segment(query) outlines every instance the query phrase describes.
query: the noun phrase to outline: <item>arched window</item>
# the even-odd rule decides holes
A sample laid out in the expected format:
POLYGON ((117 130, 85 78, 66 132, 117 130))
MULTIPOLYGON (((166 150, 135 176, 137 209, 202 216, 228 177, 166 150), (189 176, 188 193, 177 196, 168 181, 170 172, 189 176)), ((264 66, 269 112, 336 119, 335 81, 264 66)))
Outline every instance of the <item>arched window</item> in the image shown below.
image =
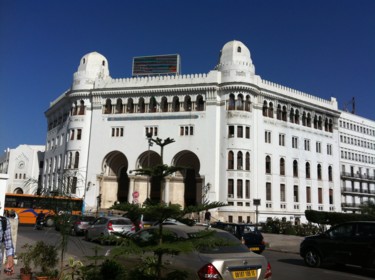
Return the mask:
POLYGON ((282 116, 281 105, 278 105, 277 108, 277 119, 280 120, 282 119, 282 116))
POLYGON ((251 108, 251 100, 249 95, 246 96, 245 107, 245 111, 246 111, 250 112, 251 108))
POLYGON ((127 101, 127 112, 130 113, 134 113, 134 103, 132 98, 129 98, 127 101))
POLYGON ((246 157, 245 162, 246 160, 245 165, 245 169, 249 171, 250 169, 250 153, 248 152, 246 153, 246 157))
POLYGON ((230 94, 229 97, 228 111, 229 110, 234 110, 235 108, 235 99, 234 94, 230 94))
POLYGON ((109 99, 107 99, 106 102, 105 107, 104 114, 111 114, 112 108, 111 100, 109 99))
POLYGON ((323 117, 319 116, 318 121, 318 129, 321 130, 322 130, 322 125, 323 123, 322 118, 323 117))
POLYGON ((243 155, 241 151, 240 150, 237 154, 237 168, 238 170, 242 170, 243 168, 243 155))
POLYGON ((121 114, 122 112, 122 106, 123 108, 122 104, 122 100, 119 98, 118 98, 116 103, 116 107, 115 112, 117 114, 121 114))
POLYGON ((149 104, 149 112, 156 112, 157 104, 155 97, 152 96, 150 99, 149 104))
POLYGON ((318 180, 322 180, 322 169, 320 164, 318 164, 317 167, 317 176, 318 180))
POLYGON ((179 112, 180 110, 180 105, 179 98, 176 96, 173 97, 172 106, 172 110, 175 112, 179 112))
POLYGON ((305 167, 306 178, 309 179, 311 178, 310 165, 310 163, 308 162, 306 162, 305 167))
POLYGON ((328 178, 331 183, 333 180, 332 167, 333 166, 329 166, 328 169, 328 178))
POLYGON ((236 109, 239 110, 243 110, 243 96, 242 94, 238 94, 236 104, 236 109))
POLYGON ((287 121, 287 110, 286 106, 283 106, 282 115, 282 119, 283 121, 287 121))
POLYGON ((316 114, 314 117, 314 128, 317 129, 318 127, 318 117, 316 114))
POLYGON ((228 169, 234 169, 234 153, 231 151, 229 151, 228 154, 228 169))
POLYGON ((79 166, 79 155, 80 157, 79 152, 75 152, 75 153, 74 168, 78 168, 79 166))
POLYGON ((307 115, 307 126, 310 127, 311 127, 311 115, 309 112, 307 115))
POLYGON ((299 124, 300 120, 298 119, 300 118, 299 114, 299 110, 296 110, 295 113, 294 123, 297 124, 299 124))
POLYGON ((237 48, 237 52, 240 53, 241 53, 241 47, 239 45, 237 48))
POLYGON ((329 131, 328 118, 325 118, 324 123, 324 129, 327 133, 329 131))
POLYGON ((289 118, 291 123, 294 123, 294 110, 292 107, 290 110, 289 118))
POLYGON ((185 95, 184 102, 184 110, 187 111, 191 111, 192 109, 192 105, 191 98, 188 94, 186 97, 185 95))
POLYGON ((329 121, 329 130, 328 128, 329 132, 333 132, 333 121, 331 118, 329 121))
POLYGON ((294 160, 293 163, 293 175, 294 177, 298 177, 298 164, 297 160, 294 160))
POLYGON ((280 160, 280 175, 285 176, 285 160, 286 159, 282 158, 280 160))
POLYGON ((267 117, 268 113, 268 106, 267 101, 264 101, 263 104, 263 116, 267 117))
POLYGON ((140 97, 138 103, 138 109, 140 113, 144 113, 145 111, 145 102, 143 97, 140 97))
POLYGON ((85 113, 85 105, 83 100, 80 100, 80 106, 78 114, 80 115, 84 115, 85 113))
POLYGON ((168 102, 166 97, 164 95, 161 100, 160 108, 162 112, 168 112, 168 102))
POLYGON ((303 112, 302 117, 302 124, 303 126, 307 126, 307 123, 306 112, 303 112))
POLYGON ((265 161, 265 166, 266 172, 267 174, 271 174, 271 160, 270 156, 266 156, 265 161))
POLYGON ((196 101, 196 110, 199 111, 203 111, 204 109, 204 101, 202 96, 200 95, 198 95, 196 101))
POLYGON ((73 159, 72 158, 72 152, 69 152, 68 163, 68 168, 72 168, 73 159))
POLYGON ((72 115, 77 115, 78 108, 77 107, 77 102, 74 102, 72 108, 72 115))
POLYGON ((273 104, 272 102, 269 103, 268 112, 268 117, 273 118, 274 111, 273 104))

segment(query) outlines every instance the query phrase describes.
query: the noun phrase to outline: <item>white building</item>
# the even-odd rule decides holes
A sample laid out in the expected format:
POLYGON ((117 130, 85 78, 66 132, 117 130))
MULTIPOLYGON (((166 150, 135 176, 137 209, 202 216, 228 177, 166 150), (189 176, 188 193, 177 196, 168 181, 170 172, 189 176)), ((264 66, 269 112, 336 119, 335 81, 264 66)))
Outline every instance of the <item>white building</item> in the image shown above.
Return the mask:
POLYGON ((92 52, 82 57, 70 88, 51 103, 45 114, 49 122, 43 177, 43 185, 46 190, 62 189, 85 198, 86 209, 96 209, 97 197, 101 195, 101 208, 108 208, 118 201, 143 202, 147 197, 180 204, 184 206, 202 202, 202 195, 213 201, 221 201, 229 204, 212 212, 212 218, 228 221, 256 221, 254 199, 260 199, 258 220, 263 221, 268 217, 274 217, 305 221, 303 212, 308 209, 330 211, 341 211, 341 205, 338 124, 340 113, 336 99, 326 100, 267 81, 256 75, 249 49, 240 41, 230 41, 222 47, 220 59, 215 69, 206 74, 197 74, 170 76, 156 76, 114 79, 110 77, 108 62, 100 53, 92 52), (149 146, 147 132, 162 139, 171 138, 176 142, 164 147, 163 162, 168 165, 185 166, 186 171, 169 176, 161 186, 145 177, 136 176, 131 171, 138 168, 156 165, 161 162, 160 148, 155 145, 149 146))
POLYGON ((340 145, 340 164, 342 195, 342 210, 345 212, 359 213, 361 205, 368 201, 375 202, 375 122, 347 112, 342 112, 339 123, 340 145))
POLYGON ((17 148, 13 149, 8 148, 0 158, 0 173, 8 174, 6 192, 15 193, 24 193, 33 194, 37 192, 38 183, 41 179, 44 157, 45 146, 33 145, 19 145, 17 148))

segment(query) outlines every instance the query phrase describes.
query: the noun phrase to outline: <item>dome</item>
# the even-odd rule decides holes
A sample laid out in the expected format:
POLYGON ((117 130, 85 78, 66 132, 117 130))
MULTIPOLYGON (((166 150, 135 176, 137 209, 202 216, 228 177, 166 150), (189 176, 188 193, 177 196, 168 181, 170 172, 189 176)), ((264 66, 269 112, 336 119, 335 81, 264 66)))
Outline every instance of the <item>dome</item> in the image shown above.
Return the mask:
POLYGON ((218 64, 215 69, 220 71, 227 70, 238 70, 249 71, 253 74, 255 74, 255 68, 252 62, 249 49, 240 41, 233 40, 225 44, 222 49, 220 55, 220 59, 218 64))
POLYGON ((73 89, 85 89, 92 88, 94 83, 96 79, 103 80, 109 76, 109 71, 108 62, 106 58, 98 52, 92 52, 83 56, 80 61, 77 72, 74 74, 73 83, 73 89))

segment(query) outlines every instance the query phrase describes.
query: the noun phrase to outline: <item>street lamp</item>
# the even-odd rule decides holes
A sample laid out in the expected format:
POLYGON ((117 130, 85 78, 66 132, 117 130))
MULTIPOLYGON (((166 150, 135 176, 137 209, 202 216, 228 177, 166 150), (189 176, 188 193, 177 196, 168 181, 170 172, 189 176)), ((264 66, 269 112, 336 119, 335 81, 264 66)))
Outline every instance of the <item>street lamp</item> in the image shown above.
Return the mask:
POLYGON ((258 210, 258 206, 262 205, 261 204, 261 199, 253 199, 253 205, 256 206, 256 228, 258 228, 258 214, 259 214, 258 210))
MULTIPOLYGON (((148 161, 147 168, 150 168, 150 147, 153 146, 152 137, 152 133, 148 132, 146 134, 148 141, 148 159, 147 159, 148 161)), ((150 192, 149 186, 150 184, 150 180, 151 178, 150 175, 147 181, 147 198, 149 198, 150 192)))

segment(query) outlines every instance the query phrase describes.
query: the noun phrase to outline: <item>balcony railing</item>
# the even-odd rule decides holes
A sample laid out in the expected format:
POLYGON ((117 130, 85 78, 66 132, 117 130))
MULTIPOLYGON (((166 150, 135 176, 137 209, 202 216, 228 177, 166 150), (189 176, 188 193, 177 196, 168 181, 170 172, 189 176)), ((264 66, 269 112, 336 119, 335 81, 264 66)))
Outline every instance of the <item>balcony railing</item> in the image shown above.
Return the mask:
POLYGON ((341 207, 344 208, 357 208, 359 209, 362 204, 358 203, 341 203, 341 207))
POLYGON ((343 188, 340 190, 344 193, 352 193, 366 195, 370 194, 371 195, 375 195, 375 190, 363 189, 347 188, 343 188))
POLYGON ((354 173, 346 172, 341 172, 341 177, 351 178, 359 180, 364 180, 375 181, 375 176, 371 176, 367 174, 354 173))

